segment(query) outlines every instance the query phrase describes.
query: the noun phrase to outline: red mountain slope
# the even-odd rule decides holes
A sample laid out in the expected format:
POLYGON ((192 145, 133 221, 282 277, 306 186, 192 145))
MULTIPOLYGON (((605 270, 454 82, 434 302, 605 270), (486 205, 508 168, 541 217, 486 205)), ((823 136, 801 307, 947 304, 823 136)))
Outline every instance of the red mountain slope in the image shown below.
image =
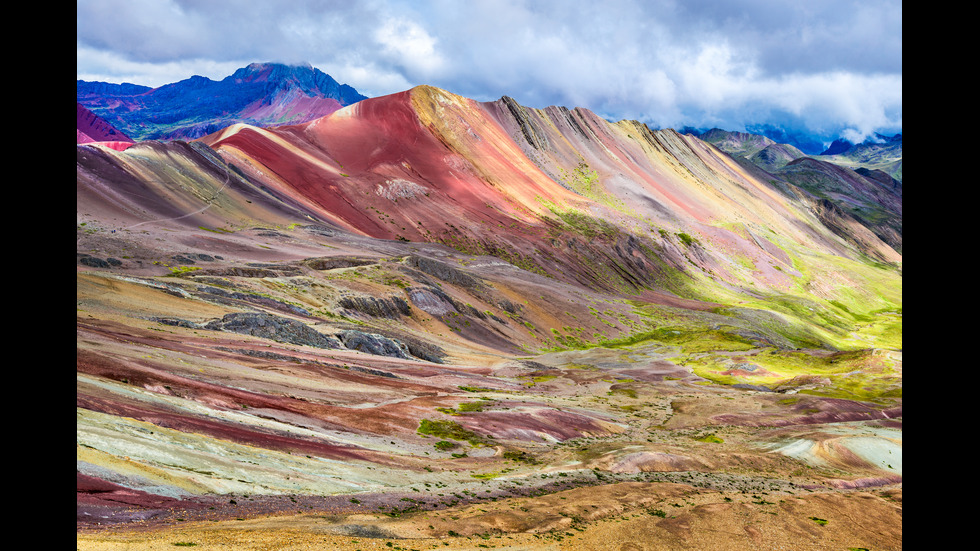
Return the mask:
POLYGON ((77 110, 76 123, 77 127, 76 140, 77 144, 100 142, 107 146, 121 151, 133 143, 133 140, 96 115, 79 103, 77 103, 77 110))
MULTIPOLYGON (((855 255, 804 206, 743 169, 728 156, 700 140, 671 131, 651 132, 646 126, 628 121, 612 124, 584 109, 526 109, 507 99, 484 104, 424 85, 398 94, 365 100, 307 124, 265 129, 236 125, 201 140, 264 185, 307 205, 316 216, 372 238, 437 241, 471 253, 498 256, 525 268, 594 285, 632 288, 652 286, 649 274, 665 270, 664 262, 682 271, 697 270, 732 283, 750 279, 774 286, 789 285, 793 269, 785 248, 800 248, 832 254, 855 255), (734 257, 745 259, 756 267, 752 274, 739 273, 734 257), (610 265, 623 267, 607 274, 610 265)), ((882 255, 893 260, 900 257, 884 243, 876 243, 882 255)))

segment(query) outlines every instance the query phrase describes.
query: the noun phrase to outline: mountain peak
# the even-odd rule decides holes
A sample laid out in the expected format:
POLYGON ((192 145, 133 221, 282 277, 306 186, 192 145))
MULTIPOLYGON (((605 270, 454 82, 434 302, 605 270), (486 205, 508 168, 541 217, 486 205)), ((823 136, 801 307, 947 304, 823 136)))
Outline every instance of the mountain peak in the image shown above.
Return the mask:
POLYGON ((851 142, 843 138, 840 138, 833 141, 831 145, 819 155, 837 155, 846 152, 854 146, 851 142))
POLYGON ((769 146, 774 145, 776 142, 765 136, 744 132, 732 131, 728 131, 717 128, 714 128, 703 133, 698 136, 701 140, 711 143, 723 150, 731 154, 738 154, 747 157, 751 156, 755 154, 769 146))
POLYGON ((259 127, 301 123, 330 114, 338 109, 367 98, 350 86, 339 83, 332 77, 307 63, 291 64, 258 61, 236 71, 218 82, 199 75, 147 91, 139 99, 102 83, 78 82, 78 101, 127 135, 137 140, 156 139, 195 139, 236 122, 245 122, 259 127))
POLYGON ((339 83, 334 78, 305 62, 293 64, 273 62, 257 62, 240 69, 222 81, 228 84, 264 84, 271 95, 275 91, 298 90, 311 97, 336 99, 341 105, 348 105, 367 98, 348 85, 339 83))
POLYGON ((238 81, 251 82, 259 82, 284 80, 292 78, 300 78, 305 75, 318 73, 319 71, 307 63, 297 64, 288 64, 268 62, 258 62, 239 69, 228 78, 238 81))

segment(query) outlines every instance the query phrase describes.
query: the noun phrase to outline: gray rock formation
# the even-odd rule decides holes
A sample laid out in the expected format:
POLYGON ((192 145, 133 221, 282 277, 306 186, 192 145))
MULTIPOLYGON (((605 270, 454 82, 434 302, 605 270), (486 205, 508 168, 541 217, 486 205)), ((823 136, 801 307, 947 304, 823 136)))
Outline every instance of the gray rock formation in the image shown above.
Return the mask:
POLYGON ((204 325, 204 329, 234 332, 287 343, 327 349, 339 349, 344 347, 341 342, 336 336, 323 334, 296 320, 263 313, 232 313, 226 315, 220 320, 215 320, 204 325))
POLYGON ((376 355, 406 359, 412 358, 407 345, 399 341, 384 336, 379 334, 367 333, 351 330, 341 332, 337 336, 346 348, 376 355))

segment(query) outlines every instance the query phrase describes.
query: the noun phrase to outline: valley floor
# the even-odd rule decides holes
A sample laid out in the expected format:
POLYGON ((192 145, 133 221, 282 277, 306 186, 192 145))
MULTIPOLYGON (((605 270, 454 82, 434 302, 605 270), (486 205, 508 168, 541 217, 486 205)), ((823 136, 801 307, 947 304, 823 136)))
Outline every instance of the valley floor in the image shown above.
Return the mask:
POLYGON ((567 490, 544 496, 505 499, 442 510, 419 511, 394 517, 375 513, 326 513, 318 511, 220 520, 177 521, 172 518, 164 523, 119 531, 83 529, 78 532, 77 549, 91 551, 160 550, 186 545, 196 549, 293 550, 310 549, 364 550, 381 549, 615 550, 619 551, 703 549, 864 549, 885 550, 902 548, 902 490, 900 484, 872 490, 851 490, 747 493, 710 491, 682 484, 630 482, 567 490))
MULTIPOLYGON (((190 271, 122 255, 122 267, 101 266, 80 253, 76 285, 76 546, 78 550, 225 549, 495 549, 635 551, 661 549, 902 549, 902 359, 900 347, 837 352, 772 346, 747 321, 766 331, 765 319, 721 314, 702 304, 642 306, 557 283, 484 258, 456 261, 444 251, 426 261, 412 245, 386 241, 387 254, 316 257, 307 248, 275 263, 200 259, 190 271), (604 340, 584 349, 555 346, 599 334, 604 340)), ((864 334, 900 335, 901 312, 886 311, 862 317, 864 334)))

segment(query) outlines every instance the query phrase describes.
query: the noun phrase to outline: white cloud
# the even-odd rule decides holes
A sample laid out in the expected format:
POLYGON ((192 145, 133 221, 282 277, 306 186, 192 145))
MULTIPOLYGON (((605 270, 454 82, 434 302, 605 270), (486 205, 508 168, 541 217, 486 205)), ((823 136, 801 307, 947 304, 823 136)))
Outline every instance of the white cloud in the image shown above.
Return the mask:
POLYGON ((381 54, 392 63, 405 69, 409 75, 419 78, 438 78, 446 63, 437 49, 437 40, 427 33, 425 29, 415 22, 403 19, 389 18, 382 23, 372 35, 379 45, 381 54))
POLYGON ((410 81, 399 71, 372 63, 354 64, 338 63, 331 59, 318 63, 312 62, 313 66, 330 75, 340 82, 352 86, 361 94, 370 97, 374 97, 406 90, 416 85, 410 81))
POLYGON ((78 75, 123 75, 142 85, 172 82, 197 74, 220 79, 252 61, 307 62, 370 96, 397 92, 419 84, 431 84, 484 102, 508 95, 529 106, 587 107, 611 119, 634 118, 660 126, 719 125, 732 129, 779 119, 823 131, 869 133, 886 125, 901 127, 901 0, 827 0, 818 4, 717 0, 619 0, 610 3, 581 0, 289 0, 200 2, 191 0, 87 0, 78 3, 78 75))
POLYGON ((156 87, 186 79, 194 75, 204 76, 213 80, 221 80, 251 62, 244 60, 220 62, 209 59, 195 59, 163 62, 134 61, 112 51, 94 49, 79 45, 76 50, 77 72, 77 79, 81 80, 117 83, 131 83, 145 86, 156 87))

